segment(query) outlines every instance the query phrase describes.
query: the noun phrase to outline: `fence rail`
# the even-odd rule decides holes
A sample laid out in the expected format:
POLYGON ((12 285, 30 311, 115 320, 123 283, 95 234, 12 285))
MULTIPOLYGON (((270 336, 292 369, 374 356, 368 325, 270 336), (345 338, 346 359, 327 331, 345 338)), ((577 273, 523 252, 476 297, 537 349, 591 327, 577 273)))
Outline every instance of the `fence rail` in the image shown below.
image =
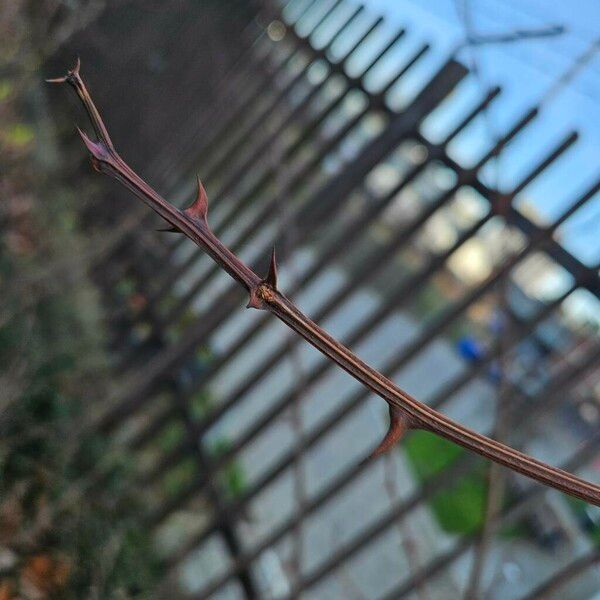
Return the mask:
MULTIPOLYGON (((459 100, 471 73, 453 56, 423 80, 431 46, 408 43, 409 28, 394 28, 352 0, 292 0, 285 6, 269 1, 247 31, 246 51, 221 85, 218 103, 209 116, 199 115, 151 164, 159 179, 172 193, 188 192, 192 172, 199 171, 211 197, 211 223, 217 235, 252 266, 264 266, 272 243, 281 248, 284 289, 347 345, 372 358, 380 372, 403 382, 429 405, 457 415, 489 434, 496 404, 505 407, 511 427, 510 442, 593 477, 591 466, 598 453, 598 435, 577 416, 577 402, 594 397, 600 346, 592 331, 565 325, 565 305, 584 290, 595 302, 600 294, 598 266, 585 264, 563 246, 556 232, 577 212, 597 196, 600 179, 576 197, 563 199, 563 213, 544 227, 521 210, 516 200, 567 155, 579 137, 570 131, 552 148, 541 148, 535 161, 508 192, 492 189, 481 173, 534 124, 545 104, 527 110, 469 167, 462 166, 448 150, 503 96, 499 87, 482 91, 434 143, 423 133, 426 120, 459 100), (567 274, 568 283, 548 299, 532 298, 522 288, 523 271, 534 279, 538 262, 567 274), (487 252, 487 270, 463 277, 473 244, 487 252), (472 361, 460 356, 455 347, 466 334, 481 340, 483 349, 472 361), (537 441, 560 434, 555 454, 537 441), (498 309, 503 313, 499 336, 489 328, 498 309), (569 432, 559 423, 578 420, 569 432)), ((166 587, 176 581, 191 597, 208 598, 240 590, 245 597, 345 596, 398 598, 428 590, 436 598, 440 588, 459 595, 467 582, 455 564, 469 562, 479 530, 447 533, 435 519, 435 498, 482 471, 481 461, 465 453, 422 480, 411 475, 410 459, 402 448, 390 458, 368 458, 384 422, 372 416, 370 396, 263 314, 240 314, 241 294, 202 252, 179 238, 163 238, 148 252, 135 235, 128 235, 117 266, 113 255, 99 268, 130 282, 144 301, 116 333, 115 347, 125 348, 118 367, 130 383, 122 397, 104 413, 97 426, 105 433, 121 433, 124 445, 140 457, 139 488, 149 491, 145 525, 156 530, 170 575, 166 587), (389 494, 384 480, 372 485, 380 498, 374 503, 370 484, 388 463, 406 489, 389 494), (327 529, 332 521, 345 530, 321 543, 314 527, 327 529), (398 526, 402 542, 391 557, 385 539, 398 526), (415 523, 438 534, 431 540, 415 523), (368 566, 367 555, 384 567, 368 566), (337 506, 351 506, 336 518, 337 506)), ((538 558, 539 567, 511 597, 538 598, 565 584, 581 594, 598 582, 598 554, 590 538, 580 530, 576 547, 563 539, 564 553, 538 558)), ((495 520, 504 528, 533 520, 538 512, 575 515, 565 499, 510 474, 507 504, 495 520)), ((532 552, 540 546, 528 536, 523 543, 532 552)), ((99 278, 112 290, 114 275, 99 278)))

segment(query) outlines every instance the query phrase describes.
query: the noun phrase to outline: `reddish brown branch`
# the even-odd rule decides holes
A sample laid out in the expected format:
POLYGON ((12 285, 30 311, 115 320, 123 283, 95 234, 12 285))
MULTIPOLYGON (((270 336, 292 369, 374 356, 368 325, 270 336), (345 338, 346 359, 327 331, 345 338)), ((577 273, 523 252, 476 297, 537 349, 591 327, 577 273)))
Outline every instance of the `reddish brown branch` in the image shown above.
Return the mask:
POLYGON ((98 141, 92 141, 84 132, 79 132, 91 156, 94 169, 110 175, 122 183, 169 223, 174 229, 181 232, 206 251, 216 263, 249 292, 249 307, 271 312, 316 348, 389 404, 392 416, 390 431, 376 452, 386 450, 407 429, 421 429, 430 431, 502 465, 547 485, 596 505, 600 505, 600 487, 540 461, 458 424, 409 395, 380 373, 365 363, 306 316, 277 289, 276 266, 274 252, 268 275, 263 280, 247 266, 216 237, 208 226, 206 194, 200 182, 198 197, 188 209, 180 210, 165 200, 145 182, 123 161, 114 148, 104 124, 80 76, 78 65, 64 77, 50 81, 69 83, 75 90, 82 102, 93 125, 98 141))

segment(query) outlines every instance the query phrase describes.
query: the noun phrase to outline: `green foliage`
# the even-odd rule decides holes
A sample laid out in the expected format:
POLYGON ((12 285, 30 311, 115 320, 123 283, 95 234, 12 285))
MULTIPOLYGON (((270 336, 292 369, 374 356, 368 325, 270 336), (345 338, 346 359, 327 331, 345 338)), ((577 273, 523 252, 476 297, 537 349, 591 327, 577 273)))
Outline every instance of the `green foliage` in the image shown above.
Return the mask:
POLYGON ((78 559, 70 576, 69 587, 65 594, 65 598, 77 598, 88 597, 90 589, 94 589, 100 598, 134 598, 139 599, 152 598, 147 582, 155 582, 161 573, 161 568, 152 550, 152 541, 148 532, 141 528, 134 522, 119 522, 120 528, 115 527, 115 511, 96 510, 92 520, 84 513, 79 521, 74 522, 72 528, 63 528, 62 533, 66 545, 71 547, 78 559), (107 539, 102 545, 97 544, 99 539, 107 539))
POLYGON ((190 411, 192 419, 199 420, 202 418, 212 409, 213 405, 212 399, 209 392, 205 390, 202 390, 194 394, 190 401, 190 411))
MULTIPOLYGON (((102 313, 98 293, 86 274, 95 248, 81 228, 82 200, 90 191, 80 184, 75 195, 60 178, 61 169, 48 173, 48 156, 58 156, 48 137, 37 133, 52 130, 47 111, 25 106, 27 97, 43 98, 44 94, 33 86, 43 86, 36 68, 24 70, 35 75, 34 82, 0 79, 3 121, 0 133, 0 171, 3 175, 3 234, 0 238, 0 462, 0 545, 10 547, 25 564, 30 555, 48 563, 65 566, 61 587, 51 596, 68 600, 87 597, 112 598, 147 598, 159 574, 150 538, 136 521, 143 507, 132 483, 132 459, 115 452, 109 439, 99 435, 82 435, 84 422, 106 395, 110 380, 102 313), (92 485, 97 473, 103 473, 102 485, 92 485)), ((8 581, 18 592, 19 572, 2 572, 0 585, 8 581)), ((172 443, 175 432, 165 433, 164 444, 172 443)), ((17 49, 25 64, 32 64, 22 51, 17 49)))
POLYGON ((0 103, 8 99, 12 93, 13 87, 12 83, 8 80, 0 80, 0 103))
POLYGON ((118 281, 115 287, 116 293, 122 298, 126 298, 133 294, 136 288, 135 283, 132 278, 124 277, 118 281))
MULTIPOLYGON (((482 526, 485 513, 487 490, 486 463, 479 460, 472 470, 459 476, 431 498, 430 505, 440 526, 449 533, 464 534, 478 533, 482 526)), ((464 449, 446 440, 428 432, 416 431, 408 436, 403 446, 415 474, 420 481, 424 482, 434 477, 449 467, 466 452, 464 449)), ((521 537, 526 534, 524 526, 516 525, 501 529, 499 533, 504 537, 511 538, 521 537)))
POLYGON ((197 474, 197 464, 196 460, 192 455, 182 461, 174 467, 165 475, 163 483, 163 488, 166 494, 172 497, 177 495, 191 483, 197 474))
POLYGON ((414 469, 415 473, 420 480, 424 481, 439 473, 451 464, 460 456, 464 453, 463 449, 456 445, 440 437, 427 432, 417 431, 408 436, 404 445, 404 448, 410 459, 414 469))
MULTIPOLYGON (((483 521, 486 499, 486 484, 485 471, 480 464, 474 471, 460 476, 432 498, 430 505, 441 527, 450 533, 474 533, 480 529, 483 521)), ((427 481, 448 467, 465 452, 462 448, 430 433, 418 431, 408 436, 404 446, 416 476, 422 481, 427 481)))
POLYGON ((156 440, 157 444, 163 451, 167 452, 173 450, 183 439, 185 435, 185 427, 181 420, 176 419, 172 419, 162 430, 158 435, 156 440))
POLYGON ((228 495, 231 497, 238 497, 242 495, 247 488, 248 485, 245 473, 239 462, 233 460, 225 470, 223 477, 224 484, 228 495))
POLYGON ((435 284, 431 284, 424 287, 422 291, 416 297, 413 304, 415 313, 421 317, 429 317, 443 307, 446 301, 445 299, 445 295, 440 293, 435 284))
POLYGON ((137 599, 145 598, 150 599, 155 597, 147 586, 146 582, 154 582, 162 575, 162 569, 154 553, 150 551, 152 547, 152 541, 148 532, 142 529, 136 523, 124 531, 121 541, 120 550, 115 560, 115 568, 111 574, 111 578, 120 582, 121 589, 128 595, 137 599))
POLYGON ((476 473, 463 476, 442 491, 434 496, 431 505, 441 527, 451 533, 474 533, 480 530, 485 512, 486 496, 486 481, 483 473, 476 473))
POLYGON ((593 544, 600 547, 600 508, 592 506, 582 500, 571 497, 567 497, 570 508, 582 525, 584 530, 586 530, 589 537, 593 544))
POLYGON ((5 128, 2 133, 4 140, 7 145, 18 146, 24 146, 33 141, 34 137, 33 129, 29 125, 22 123, 15 123, 5 128))
MULTIPOLYGON (((233 498, 241 495, 247 488, 247 481, 245 473, 241 464, 235 460, 231 460, 221 472, 219 476, 219 481, 226 491, 229 497, 233 498)), ((215 459, 227 452, 231 446, 230 442, 224 438, 222 438, 214 443, 211 454, 212 453, 215 459)))

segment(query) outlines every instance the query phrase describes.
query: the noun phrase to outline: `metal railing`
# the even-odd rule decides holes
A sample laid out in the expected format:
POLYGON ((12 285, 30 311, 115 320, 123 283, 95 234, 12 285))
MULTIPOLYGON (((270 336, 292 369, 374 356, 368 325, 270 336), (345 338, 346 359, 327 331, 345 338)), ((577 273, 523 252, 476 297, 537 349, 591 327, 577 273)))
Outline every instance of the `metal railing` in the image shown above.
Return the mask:
MULTIPOLYGON (((479 386, 485 410, 474 401, 472 411, 485 413, 479 426, 487 430, 495 402, 508 410, 513 445, 527 446, 544 435, 535 430, 539 422, 555 423, 559 412, 575 417, 574 400, 594 389, 600 345, 590 332, 569 329, 557 345, 543 337, 548 323, 562 326, 565 303, 583 290, 596 300, 600 292, 598 265, 586 265, 559 243, 556 231, 597 194, 600 179, 574 199, 564 198, 565 211, 545 227, 517 208, 514 201, 577 144, 577 134, 569 131, 555 147, 540 150, 538 160, 507 193, 489 188, 480 173, 537 120, 541 106, 525 111, 470 168, 450 156, 448 147, 502 97, 500 88, 486 90, 434 144, 421 131, 425 119, 455 100, 470 73, 452 56, 411 94, 403 86, 424 66, 430 45, 408 45, 405 28, 390 29, 385 21, 349 0, 292 0, 283 8, 267 2, 260 21, 271 24, 248 43, 247 52, 222 84, 221 103, 209 117, 191 120, 189 129, 156 158, 155 169, 171 190, 185 189, 194 170, 200 173, 211 197, 210 220, 216 233, 251 265, 265 264, 271 244, 283 249, 284 289, 348 345, 368 353, 375 345, 379 371, 412 382, 421 400, 448 411, 471 386, 479 386), (549 299, 533 301, 525 316, 510 299, 500 306, 497 291, 517 288, 514 273, 539 255, 568 274, 569 284, 549 299), (455 259, 475 242, 485 246, 500 226, 515 246, 497 248, 484 275, 462 278, 455 259), (487 341, 475 361, 464 360, 456 351, 457 331, 467 330, 487 341), (525 344, 544 350, 535 362, 547 375, 538 379, 519 360, 525 344), (500 339, 493 339, 484 323, 499 305, 504 316, 500 339), (441 219, 451 230, 447 240, 429 240, 434 223, 441 219), (385 69, 390 73, 375 90, 367 83, 369 75, 385 69), (492 373, 500 360, 507 383, 499 389, 492 373), (431 363, 427 357, 441 348, 448 363, 431 363), (349 74, 350 63, 363 56, 360 74, 349 74), (403 97, 402 108, 392 108, 392 95, 403 97), (363 299, 359 310, 349 310, 358 297, 363 299), (384 328, 398 332, 392 341, 384 328)), ((154 278, 141 268, 134 235, 118 274, 132 279, 146 302, 118 335, 117 346, 126 348, 119 367, 131 380, 121 399, 107 411, 99 426, 106 434, 138 422, 135 432, 124 443, 142 457, 149 455, 153 464, 139 473, 140 489, 149 490, 145 526, 156 529, 159 541, 175 536, 179 542, 163 556, 169 571, 193 597, 212 598, 236 581, 246 597, 326 596, 353 577, 345 571, 364 553, 386 561, 384 537, 393 527, 412 522, 417 511, 435 530, 431 507, 438 495, 482 467, 478 458, 463 454, 430 478, 401 482, 410 486, 371 516, 367 499, 349 533, 316 562, 302 554, 313 551, 315 542, 302 543, 313 523, 323 519, 361 479, 379 471, 386 458, 367 458, 380 426, 376 419, 338 460, 324 481, 306 474, 306 464, 328 455, 321 450, 359 414, 364 427, 370 394, 337 376, 333 364, 308 352, 264 314, 239 314, 243 296, 202 252, 179 239, 162 239, 159 260, 170 265, 154 278), (246 520, 267 493, 291 479, 297 483, 277 496, 288 508, 277 520, 263 514, 260 537, 246 520), (166 449, 158 452, 157 443, 169 426, 179 432, 166 449), (274 552, 282 571, 266 566, 264 557, 274 552), (187 566, 202 582, 181 583, 187 566), (288 540, 297 545, 295 559, 286 562, 288 540), (319 397, 323 389, 336 392, 336 398, 319 397), (212 557, 209 566, 199 557, 205 551, 212 557), (210 550, 220 538, 226 550, 210 550), (176 479, 191 458, 194 465, 176 479), (178 481, 169 493, 169 478, 178 481)), ((381 588, 370 587, 368 597, 397 598, 435 586, 440 577, 459 594, 465 582, 453 565, 471 555, 478 533, 442 534, 414 555, 403 546, 410 569, 395 568, 395 582, 382 577, 381 588)), ((580 530, 576 549, 569 547, 572 559, 553 557, 554 572, 531 575, 515 597, 537 598, 573 581, 598 581, 598 552, 580 530)), ((511 475, 507 505, 495 519, 505 527, 523 522, 551 493, 511 475)), ((559 458, 568 470, 586 471, 598 452, 599 435, 579 424, 559 458)))

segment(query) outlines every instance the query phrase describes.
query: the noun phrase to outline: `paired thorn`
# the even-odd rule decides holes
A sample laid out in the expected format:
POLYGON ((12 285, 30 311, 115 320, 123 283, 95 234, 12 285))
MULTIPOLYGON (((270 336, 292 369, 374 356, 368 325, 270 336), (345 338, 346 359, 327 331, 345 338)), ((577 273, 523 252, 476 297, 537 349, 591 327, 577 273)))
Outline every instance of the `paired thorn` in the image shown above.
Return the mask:
POLYGON ((69 70, 65 76, 55 78, 51 78, 44 80, 48 83, 63 83, 67 82, 71 78, 75 77, 79 77, 81 62, 79 57, 77 57, 75 66, 70 70, 69 70))
POLYGON ((259 283, 249 291, 249 301, 245 308, 264 309, 264 301, 265 287, 273 291, 277 291, 278 273, 276 258, 275 248, 273 246, 267 275, 259 283))
POLYGON ((389 405, 389 411, 390 421, 388 429, 384 437, 375 450, 370 454, 371 458, 374 458, 387 452, 400 440, 411 426, 407 415, 395 407, 389 405))
POLYGON ((99 140, 96 142, 90 139, 87 134, 77 127, 77 130, 92 158, 92 166, 98 171, 100 171, 100 163, 104 162, 107 163, 114 162, 115 151, 107 131, 98 112, 85 87, 80 75, 81 62, 79 57, 77 57, 76 64, 72 69, 68 70, 66 75, 61 77, 46 79, 47 83, 68 83, 73 86, 84 105, 99 140))
MULTIPOLYGON (((87 111, 95 131, 99 139, 94 142, 84 131, 77 127, 77 131, 91 156, 92 165, 96 171, 101 171, 102 163, 112 164, 113 167, 118 158, 109 135, 100 116, 83 83, 80 76, 81 61, 78 56, 75 65, 65 76, 45 80, 49 83, 69 83, 75 88, 87 111)), ((191 220, 202 226, 207 227, 208 198, 204 186, 197 175, 198 192, 196 198, 190 206, 181 212, 191 220)), ((177 227, 171 226, 157 230, 163 232, 182 233, 177 227)))
MULTIPOLYGON (((75 66, 64 75, 66 76, 45 80, 50 83, 67 83, 74 88, 76 92, 83 104, 99 141, 104 145, 106 149, 116 154, 112 141, 97 109, 80 75, 81 62, 78 56, 75 66)), ((103 160, 99 157, 98 160, 103 160)))

